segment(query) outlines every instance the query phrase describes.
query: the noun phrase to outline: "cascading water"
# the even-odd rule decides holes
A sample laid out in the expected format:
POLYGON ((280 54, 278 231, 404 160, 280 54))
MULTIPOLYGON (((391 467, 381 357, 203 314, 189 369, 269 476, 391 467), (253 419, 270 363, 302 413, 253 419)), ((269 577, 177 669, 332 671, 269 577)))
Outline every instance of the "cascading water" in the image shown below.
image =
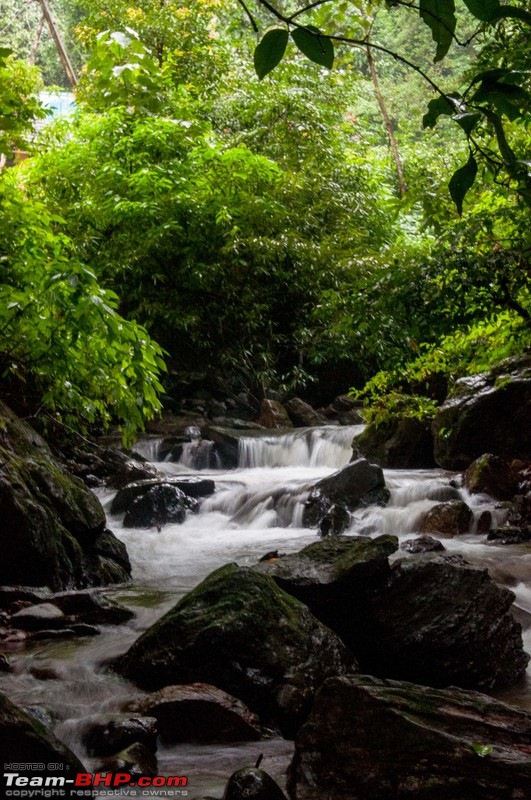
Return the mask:
MULTIPOLYGON (((107 592, 137 612, 133 622, 119 626, 103 626, 101 637, 64 642, 44 642, 14 645, 9 655, 15 667, 13 674, 0 674, 0 685, 18 704, 49 709, 56 724, 56 731, 89 768, 93 763, 82 746, 82 732, 91 716, 107 711, 118 712, 138 691, 119 678, 104 671, 100 664, 126 650, 139 634, 216 567, 231 561, 251 565, 268 551, 293 552, 316 540, 316 531, 302 528, 302 510, 312 484, 350 461, 352 439, 360 428, 329 427, 263 435, 239 436, 239 466, 236 470, 206 472, 216 483, 216 493, 202 501, 199 514, 190 514, 182 525, 165 525, 161 531, 124 529, 121 518, 109 517, 108 524, 126 544, 133 567, 133 583, 107 592)), ((394 533, 402 540, 417 532, 422 515, 433 505, 452 496, 464 497, 476 515, 493 506, 489 498, 465 496, 463 490, 450 485, 452 476, 440 470, 420 471, 393 470, 384 472, 391 496, 388 506, 363 508, 353 513, 348 535, 394 533)), ((264 752, 264 767, 281 782, 291 749, 291 743, 276 739, 239 746, 214 746, 184 745, 158 750, 159 766, 164 774, 189 775, 189 798, 206 794, 220 795, 227 776, 236 768, 251 764, 264 752)), ((526 546, 487 546, 484 536, 476 535, 473 528, 468 534, 443 540, 449 553, 460 553, 471 563, 488 566, 495 579, 510 586, 516 595, 515 606, 527 627, 524 638, 527 649, 531 649, 531 554, 526 546)), ((510 701, 531 709, 531 688, 520 687, 505 695, 510 701)), ((162 462, 156 466, 169 474, 190 473, 193 464, 162 462)), ((134 448, 143 454, 157 455, 160 441, 151 440, 134 448)), ((102 490, 99 497, 108 510, 113 494, 102 490)), ((493 510, 501 523, 504 510, 493 510)), ((160 799, 168 796, 162 788, 156 794, 160 799)), ((196 438, 190 446, 203 441, 196 438)))

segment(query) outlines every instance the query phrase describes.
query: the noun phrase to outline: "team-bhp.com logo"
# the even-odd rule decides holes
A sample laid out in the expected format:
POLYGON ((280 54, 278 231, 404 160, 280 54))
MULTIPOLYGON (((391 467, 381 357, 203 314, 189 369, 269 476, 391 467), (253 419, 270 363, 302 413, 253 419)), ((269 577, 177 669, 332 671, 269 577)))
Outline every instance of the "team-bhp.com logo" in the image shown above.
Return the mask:
POLYGON ((70 797, 74 798, 94 795, 93 789, 106 789, 106 795, 113 794, 112 790, 120 790, 120 796, 137 797, 145 797, 145 792, 137 793, 136 789, 171 789, 165 796, 186 796, 189 792, 181 790, 189 784, 186 776, 156 776, 152 777, 144 776, 138 777, 125 772, 121 773, 78 773, 70 778, 59 775, 23 775, 14 769, 11 771, 5 771, 3 775, 6 797, 34 798, 47 797, 70 797))

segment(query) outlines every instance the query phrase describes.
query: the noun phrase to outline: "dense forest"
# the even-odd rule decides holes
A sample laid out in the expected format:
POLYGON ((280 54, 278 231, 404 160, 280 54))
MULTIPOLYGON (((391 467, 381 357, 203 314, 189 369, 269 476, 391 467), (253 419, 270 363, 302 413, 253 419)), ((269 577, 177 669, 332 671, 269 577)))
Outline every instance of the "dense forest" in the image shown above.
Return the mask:
POLYGON ((0 1, 0 198, 0 362, 3 398, 33 413, 49 414, 81 429, 118 423, 127 440, 164 406, 178 408, 180 387, 199 381, 216 390, 253 397, 298 395, 322 402, 350 389, 381 415, 399 410, 421 418, 433 413, 444 385, 527 349, 531 341, 530 252, 530 23, 527 1, 389 2, 223 2, 219 0, 55 0, 50 4, 77 77, 74 114, 50 120, 38 97, 44 88, 70 88, 38 2, 0 1))

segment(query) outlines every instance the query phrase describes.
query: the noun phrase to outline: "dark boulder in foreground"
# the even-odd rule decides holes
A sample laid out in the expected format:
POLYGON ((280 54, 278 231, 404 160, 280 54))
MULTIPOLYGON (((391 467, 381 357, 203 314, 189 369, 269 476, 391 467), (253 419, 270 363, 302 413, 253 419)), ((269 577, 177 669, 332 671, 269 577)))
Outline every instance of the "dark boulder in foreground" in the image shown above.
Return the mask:
POLYGON ((523 678, 529 658, 523 649, 521 628, 509 612, 514 598, 513 593, 496 585, 486 570, 445 562, 444 556, 432 558, 428 555, 404 561, 393 570, 386 588, 374 594, 370 606, 370 637, 364 641, 358 641, 356 631, 352 630, 352 642, 347 635, 343 637, 358 658, 363 670, 368 673, 440 687, 455 685, 465 688, 486 690, 515 684, 523 678))
POLYGON ((353 658, 335 634, 319 622, 304 605, 278 588, 273 580, 250 569, 230 564, 215 571, 138 639, 126 653, 115 661, 113 669, 145 688, 154 690, 173 684, 198 682, 210 683, 242 700, 267 724, 278 725, 286 736, 293 735, 307 712, 315 691, 326 677, 355 669, 353 658))
POLYGON ((32 777, 46 774, 55 776, 73 774, 86 771, 84 766, 68 748, 53 735, 51 731, 40 722, 16 706, 4 695, 0 692, 0 750, 3 762, 23 764, 58 764, 60 768, 51 772, 47 769, 43 771, 36 770, 31 773, 32 777))
POLYGON ((531 367, 531 353, 503 361, 490 371, 458 380, 454 390, 438 411, 432 427, 435 438, 435 458, 437 463, 445 469, 460 470, 466 469, 473 461, 485 453, 512 459, 516 458, 531 459, 531 367))
POLYGON ((346 676, 328 680, 319 692, 310 716, 297 735, 288 785, 289 796, 294 800, 452 800, 526 800, 531 782, 531 715, 478 693, 454 689, 440 690, 365 676, 346 676))
POLYGON ((214 686, 202 683, 166 686, 158 692, 131 703, 131 709, 156 719, 160 737, 165 742, 201 742, 205 743, 220 742, 251 741, 260 739, 261 731, 257 717, 247 708, 243 702, 214 686))
POLYGON ((0 518, 2 522, 1 537, 0 585, 48 586, 54 590, 127 581, 131 575, 125 546, 106 528, 105 514, 99 501, 80 479, 74 477, 65 471, 54 457, 43 439, 28 425, 17 418, 5 405, 0 403, 0 518))
POLYGON ((390 493, 386 486, 381 467, 370 463, 365 459, 361 458, 352 462, 340 470, 317 482, 313 487, 306 502, 303 514, 303 525, 310 527, 318 526, 326 517, 334 506, 342 507, 348 511, 374 504, 384 505, 389 501, 390 493))
POLYGON ((286 797, 278 785, 267 772, 257 767, 244 767, 232 774, 226 786, 223 796, 223 800, 286 800, 286 797))

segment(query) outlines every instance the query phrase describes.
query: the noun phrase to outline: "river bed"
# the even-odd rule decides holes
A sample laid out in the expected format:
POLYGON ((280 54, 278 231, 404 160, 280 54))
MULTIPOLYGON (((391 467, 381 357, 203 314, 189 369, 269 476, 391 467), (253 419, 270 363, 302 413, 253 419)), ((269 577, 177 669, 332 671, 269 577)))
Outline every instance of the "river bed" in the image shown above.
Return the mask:
MULTIPOLYGON (((126 544, 133 567, 133 583, 108 589, 107 593, 135 611, 135 619, 121 626, 103 626, 100 637, 12 645, 6 651, 15 667, 13 674, 0 674, 0 687, 18 704, 45 710, 53 718, 56 734, 76 752, 87 767, 94 765, 84 750, 80 736, 91 717, 119 710, 140 691, 103 668, 108 659, 125 651, 134 640, 182 596, 216 568, 228 562, 251 565, 267 552, 291 553, 316 540, 316 532, 301 526, 303 503, 312 484, 350 461, 350 445, 357 428, 323 428, 277 436, 251 437, 240 442, 240 467, 229 471, 201 471, 216 481, 216 493, 202 502, 199 513, 189 515, 183 524, 148 530, 123 529, 121 518, 108 516, 108 525, 126 544)), ((239 767, 253 765, 261 753, 265 756, 261 765, 283 785, 293 743, 275 738, 247 744, 220 746, 182 745, 164 748, 158 752, 160 774, 188 776, 187 790, 151 790, 145 797, 199 797, 206 794, 220 797, 228 776, 239 767)), ((349 535, 393 533, 403 540, 416 533, 424 512, 437 501, 433 499, 455 476, 440 470, 409 471, 385 470, 385 476, 392 498, 385 508, 373 507, 354 513, 349 535)), ((515 614, 524 627, 525 648, 531 652, 531 546, 492 546, 472 529, 467 535, 443 539, 447 551, 462 554, 470 563, 488 567, 495 580, 515 592, 515 614)), ((497 695, 531 712, 531 671, 525 683, 497 695)), ((482 511, 490 508, 498 525, 503 522, 503 510, 496 510, 492 499, 482 496, 471 497, 459 490, 478 518, 482 511)), ((168 474, 194 474, 192 453, 186 452, 181 463, 155 463, 168 474)), ((137 446, 155 462, 158 443, 150 441, 137 446)), ((98 494, 108 512, 114 492, 99 489, 98 494)), ((101 798, 117 797, 115 793, 100 793, 101 798)))

